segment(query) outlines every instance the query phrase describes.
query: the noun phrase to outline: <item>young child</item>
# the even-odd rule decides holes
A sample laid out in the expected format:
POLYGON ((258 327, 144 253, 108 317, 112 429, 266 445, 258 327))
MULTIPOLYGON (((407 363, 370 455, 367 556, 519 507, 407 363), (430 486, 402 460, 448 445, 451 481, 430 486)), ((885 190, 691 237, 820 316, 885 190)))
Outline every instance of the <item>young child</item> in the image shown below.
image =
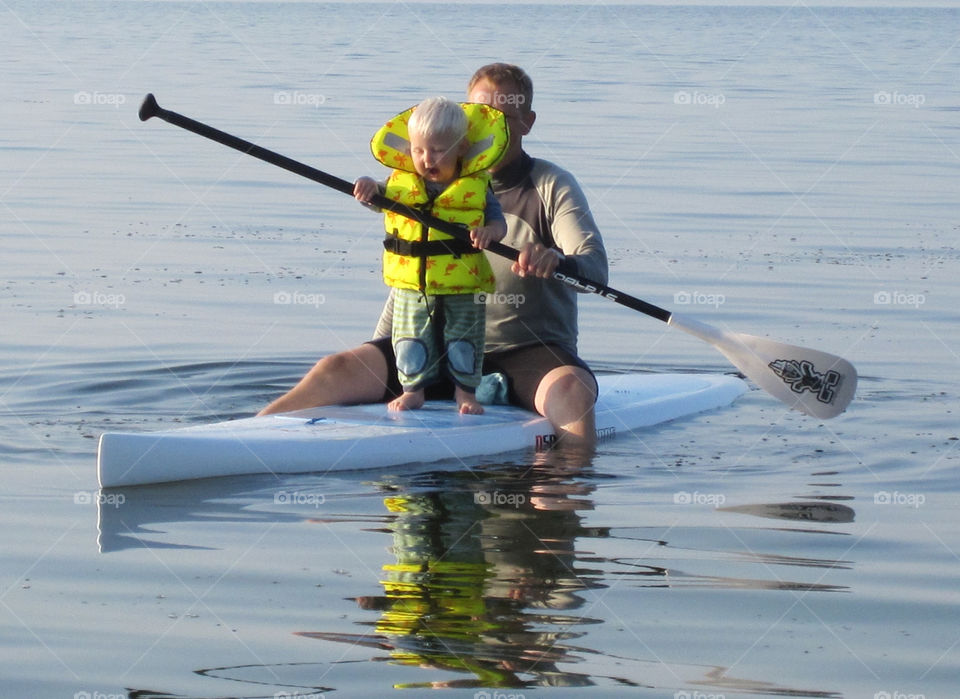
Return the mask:
POLYGON ((488 105, 458 103, 441 97, 431 98, 391 119, 372 139, 371 148, 378 161, 395 169, 382 187, 370 177, 361 177, 355 182, 354 196, 365 204, 377 193, 469 228, 473 246, 390 211, 385 211, 384 281, 394 289, 392 340, 403 393, 389 404, 391 410, 410 410, 423 407, 425 387, 439 379, 441 359, 455 386, 455 399, 460 413, 479 414, 484 410, 474 397, 480 381, 485 331, 485 294, 494 291, 494 274, 481 250, 506 236, 506 223, 497 200, 490 189, 487 169, 495 164, 506 150, 508 134, 504 115, 488 105))

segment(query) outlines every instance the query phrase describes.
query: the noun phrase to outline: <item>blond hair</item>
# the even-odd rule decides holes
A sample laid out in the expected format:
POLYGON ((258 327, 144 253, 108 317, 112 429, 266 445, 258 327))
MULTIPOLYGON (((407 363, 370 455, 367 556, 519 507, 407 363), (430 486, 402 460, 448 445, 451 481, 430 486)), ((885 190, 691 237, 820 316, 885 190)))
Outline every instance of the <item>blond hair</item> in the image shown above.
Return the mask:
POLYGON ((468 129, 468 119, 463 109, 458 103, 443 97, 433 97, 424 100, 415 108, 408 122, 408 131, 426 137, 447 137, 452 141, 459 141, 466 136, 468 129))

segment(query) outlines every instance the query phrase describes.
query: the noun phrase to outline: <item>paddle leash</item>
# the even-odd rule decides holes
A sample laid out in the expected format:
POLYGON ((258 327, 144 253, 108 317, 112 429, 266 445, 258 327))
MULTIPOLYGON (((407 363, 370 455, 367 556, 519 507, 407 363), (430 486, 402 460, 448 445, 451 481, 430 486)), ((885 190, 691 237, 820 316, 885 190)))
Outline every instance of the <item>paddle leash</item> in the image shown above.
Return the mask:
MULTIPOLYGON (((579 275, 573 262, 562 259, 553 277, 583 292, 593 293, 666 323, 711 344, 748 378, 760 387, 792 408, 818 418, 831 418, 844 411, 854 396, 857 383, 857 372, 849 362, 839 356, 750 335, 725 331, 675 313, 579 275)), ((148 93, 140 107, 139 116, 142 121, 155 117, 351 196, 355 190, 352 183, 172 111, 160 107, 153 95, 148 93)), ((469 231, 461 225, 448 222, 376 194, 371 201, 374 206, 392 211, 461 240, 470 242, 469 231)), ((486 250, 516 262, 520 251, 494 241, 486 250)))

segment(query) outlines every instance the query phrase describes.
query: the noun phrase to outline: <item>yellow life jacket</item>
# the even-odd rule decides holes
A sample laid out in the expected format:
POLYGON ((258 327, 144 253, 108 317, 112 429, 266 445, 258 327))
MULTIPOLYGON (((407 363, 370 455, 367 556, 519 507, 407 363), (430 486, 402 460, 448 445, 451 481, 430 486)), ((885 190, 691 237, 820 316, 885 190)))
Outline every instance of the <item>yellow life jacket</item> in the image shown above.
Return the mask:
MULTIPOLYGON (((468 150, 462 159, 458 178, 431 201, 423 179, 416 173, 410 153, 408 122, 415 108, 408 109, 387 122, 371 140, 371 151, 376 159, 394 170, 387 181, 385 196, 413 208, 424 209, 435 217, 471 228, 482 226, 489 175, 486 170, 496 164, 505 152, 510 138, 504 113, 488 105, 467 103, 461 105, 468 118, 468 150)), ((483 253, 463 244, 446 234, 390 211, 385 211, 384 219, 387 236, 384 242, 383 268, 384 282, 393 287, 423 291, 432 295, 489 292, 494 291, 494 275, 483 253), (434 241, 452 241, 447 244, 424 246, 434 241)))

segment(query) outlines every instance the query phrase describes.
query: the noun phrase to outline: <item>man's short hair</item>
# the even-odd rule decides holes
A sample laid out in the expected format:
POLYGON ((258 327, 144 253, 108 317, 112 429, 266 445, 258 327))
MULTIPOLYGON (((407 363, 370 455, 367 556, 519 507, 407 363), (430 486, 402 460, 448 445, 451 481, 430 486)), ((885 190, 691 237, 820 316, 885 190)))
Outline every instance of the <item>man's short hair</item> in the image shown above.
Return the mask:
POLYGON ((522 112, 528 113, 532 110, 533 86, 530 76, 520 67, 512 64, 504 63, 491 63, 478 69, 471 78, 468 87, 468 93, 479 82, 485 79, 500 87, 511 85, 515 87, 521 98, 518 105, 522 112))

